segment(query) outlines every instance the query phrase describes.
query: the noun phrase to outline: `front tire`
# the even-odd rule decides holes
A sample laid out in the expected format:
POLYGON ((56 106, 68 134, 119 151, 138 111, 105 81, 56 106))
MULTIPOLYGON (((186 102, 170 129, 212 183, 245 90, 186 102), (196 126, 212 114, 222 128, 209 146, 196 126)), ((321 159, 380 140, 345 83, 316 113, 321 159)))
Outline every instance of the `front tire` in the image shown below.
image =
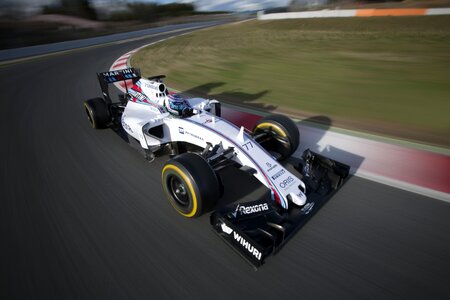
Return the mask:
POLYGON ((279 160, 283 160, 289 158, 299 146, 300 138, 298 127, 296 125, 291 119, 283 115, 270 115, 263 118, 257 122, 253 130, 253 135, 256 136, 262 133, 265 133, 266 138, 259 144, 269 152, 274 152, 279 154, 279 160))
POLYGON ((186 217, 197 217, 213 207, 220 196, 220 188, 219 181, 214 171, 208 163, 199 155, 191 153, 183 153, 168 161, 164 166, 162 172, 162 183, 164 191, 171 205, 182 215, 186 217))
POLYGON ((101 129, 106 128, 108 123, 110 123, 111 119, 109 111, 107 106, 105 102, 102 98, 93 98, 95 99, 90 99, 84 102, 84 107, 89 121, 91 125, 94 129, 101 129))

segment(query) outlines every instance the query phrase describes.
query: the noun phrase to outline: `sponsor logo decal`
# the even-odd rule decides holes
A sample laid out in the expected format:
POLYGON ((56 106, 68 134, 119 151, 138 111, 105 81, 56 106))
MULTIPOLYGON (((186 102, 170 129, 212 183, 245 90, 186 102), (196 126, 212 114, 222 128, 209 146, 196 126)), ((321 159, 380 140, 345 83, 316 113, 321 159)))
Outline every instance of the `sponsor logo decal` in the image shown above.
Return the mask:
POLYGON ((144 82, 144 86, 145 88, 156 89, 153 85, 146 82, 144 82))
POLYGON ((108 77, 121 75, 130 74, 136 76, 132 69, 122 69, 124 70, 115 71, 111 71, 100 73, 104 76, 106 76, 108 77))
POLYGON ((203 141, 204 139, 201 137, 197 135, 186 131, 185 133, 193 137, 203 141))
POLYGON ((314 206, 315 203, 313 202, 309 202, 308 204, 307 202, 301 210, 301 212, 305 214, 305 215, 309 214, 314 206))
POLYGON ((282 169, 270 177, 273 179, 274 180, 281 176, 286 172, 284 171, 286 170, 282 169))
POLYGON ((278 168, 278 164, 276 164, 272 165, 271 163, 267 162, 266 161, 266 166, 269 168, 265 171, 269 172, 276 168, 277 166, 278 168))
POLYGON ((224 223, 222 223, 221 226, 222 231, 227 234, 229 235, 230 234, 233 232, 233 231, 234 230, 229 227, 224 223))
POLYGON ((198 135, 192 133, 187 131, 182 127, 178 127, 178 130, 180 134, 184 134, 189 135, 193 137, 203 141, 204 139, 198 135))
POLYGON ((111 83, 116 81, 130 79, 139 77, 134 73, 135 72, 131 69, 124 69, 122 70, 114 71, 102 72, 101 74, 105 79, 107 82, 111 83))
POLYGON ((250 206, 246 206, 240 205, 237 206, 235 212, 232 213, 233 217, 237 218, 238 211, 240 215, 249 215, 251 214, 269 210, 269 207, 267 203, 261 203, 263 204, 258 204, 250 206))
POLYGON ((233 229, 229 227, 224 223, 220 225, 223 232, 229 235, 233 234, 232 235, 234 240, 237 242, 252 255, 258 260, 261 260, 262 257, 262 253, 255 247, 238 233, 233 230, 233 229))
POLYGON ((125 130, 130 132, 133 133, 133 131, 129 125, 122 120, 122 126, 125 130))
POLYGON ((261 260, 262 254, 262 253, 236 232, 234 230, 233 235, 233 237, 235 241, 236 241, 252 255, 258 260, 261 260))
POLYGON ((109 77, 114 76, 116 76, 120 74, 119 72, 115 71, 112 71, 108 72, 103 72, 102 75, 105 76, 109 77))
POLYGON ((292 176, 288 176, 288 177, 279 183, 279 186, 284 189, 291 185, 294 181, 294 178, 292 176))
POLYGON ((121 72, 124 74, 134 74, 134 73, 133 69, 129 68, 127 69, 123 69, 121 72))
POLYGON ((129 94, 139 100, 139 101, 146 102, 147 98, 146 96, 139 92, 135 91, 131 89, 129 90, 129 94))

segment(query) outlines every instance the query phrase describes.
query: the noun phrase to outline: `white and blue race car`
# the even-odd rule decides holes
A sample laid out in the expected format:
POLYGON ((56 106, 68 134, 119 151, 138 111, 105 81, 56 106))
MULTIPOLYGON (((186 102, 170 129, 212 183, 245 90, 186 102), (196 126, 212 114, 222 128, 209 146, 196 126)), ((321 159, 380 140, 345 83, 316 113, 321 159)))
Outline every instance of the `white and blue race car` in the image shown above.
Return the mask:
POLYGON ((91 99, 84 102, 85 111, 93 128, 114 128, 125 132, 130 142, 139 146, 148 161, 152 161, 159 153, 170 152, 171 156, 162 169, 162 186, 171 205, 184 217, 197 217, 214 207, 223 190, 219 170, 228 167, 236 167, 258 179, 268 190, 271 200, 264 199, 249 203, 240 203, 213 213, 210 218, 215 231, 245 258, 256 267, 260 266, 268 254, 272 253, 292 235, 305 220, 325 197, 317 197, 316 194, 327 194, 341 185, 348 173, 348 167, 307 150, 299 167, 300 175, 296 176, 282 165, 282 161, 290 157, 299 145, 299 129, 292 120, 282 115, 270 115, 259 120, 251 131, 237 126, 221 117, 221 107, 219 101, 200 98, 188 98, 169 92, 162 80, 164 75, 147 78, 141 77, 139 69, 130 68, 121 70, 97 73, 104 97, 91 99), (126 80, 132 82, 124 95, 120 95, 118 102, 112 102, 107 84, 126 80))

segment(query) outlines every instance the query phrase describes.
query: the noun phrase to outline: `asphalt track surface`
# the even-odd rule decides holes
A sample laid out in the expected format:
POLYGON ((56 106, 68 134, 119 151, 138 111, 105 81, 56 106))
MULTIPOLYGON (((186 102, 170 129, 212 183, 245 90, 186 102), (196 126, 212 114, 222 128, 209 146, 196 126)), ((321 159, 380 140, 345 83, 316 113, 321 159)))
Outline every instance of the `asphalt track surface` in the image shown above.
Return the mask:
MULTIPOLYGON (((163 33, 169 31, 173 31, 185 29, 186 24, 177 24, 173 25, 170 25, 128 32, 120 33, 77 40, 72 40, 49 44, 32 46, 13 49, 0 50, 0 61, 16 59, 32 56, 43 55, 49 53, 57 52, 104 44, 123 40, 134 39, 139 39, 146 36, 163 33)), ((201 27, 207 24, 211 25, 221 23, 220 21, 210 21, 208 22, 195 22, 187 24, 189 27, 193 27, 197 26, 201 27)))
MULTIPOLYGON (((1 127, 2 137, 1 155, 0 262, 0 299, 63 298, 118 299, 126 298, 155 299, 311 299, 424 299, 450 299, 450 204, 355 177, 351 179, 281 251, 256 272, 217 237, 209 227, 208 215, 193 220, 184 218, 177 214, 164 197, 160 181, 160 174, 165 158, 161 158, 150 164, 111 130, 96 131, 90 128, 82 107, 82 100, 101 95, 94 72, 107 70, 116 57, 143 44, 167 37, 162 35, 155 38, 72 51, 0 67, 0 84, 2 107, 1 127)), ((252 199, 263 192, 258 182, 235 170, 227 170, 223 177, 226 190, 223 202, 239 199, 252 199)))

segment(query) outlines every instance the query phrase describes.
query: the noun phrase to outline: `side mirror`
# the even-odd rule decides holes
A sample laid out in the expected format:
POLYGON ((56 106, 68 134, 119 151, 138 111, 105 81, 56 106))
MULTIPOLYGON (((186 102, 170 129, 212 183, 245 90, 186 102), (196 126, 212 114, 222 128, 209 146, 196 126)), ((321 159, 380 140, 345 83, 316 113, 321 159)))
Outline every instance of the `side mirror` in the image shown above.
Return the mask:
POLYGON ((221 117, 221 103, 219 101, 215 100, 211 100, 209 104, 210 104, 211 109, 211 113, 218 117, 221 117))

